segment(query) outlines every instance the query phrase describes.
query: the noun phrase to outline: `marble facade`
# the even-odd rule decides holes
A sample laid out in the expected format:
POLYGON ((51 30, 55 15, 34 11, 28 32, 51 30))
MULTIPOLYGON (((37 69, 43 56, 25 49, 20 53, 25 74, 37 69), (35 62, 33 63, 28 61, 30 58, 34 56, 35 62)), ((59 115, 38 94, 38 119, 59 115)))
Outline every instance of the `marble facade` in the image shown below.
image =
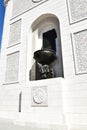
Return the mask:
POLYGON ((51 0, 5 0, 6 10, 4 24, 1 53, 0 56, 0 90, 0 129, 2 130, 6 129, 11 130, 20 130, 18 129, 27 130, 87 130, 87 18, 87 0, 51 0), (42 48, 43 44, 43 34, 53 29, 56 29, 57 36, 55 40, 56 60, 49 66, 54 69, 57 76, 54 78, 38 80, 35 80, 35 60, 33 57, 34 52, 42 48), (31 77, 29 76, 31 72, 31 77))

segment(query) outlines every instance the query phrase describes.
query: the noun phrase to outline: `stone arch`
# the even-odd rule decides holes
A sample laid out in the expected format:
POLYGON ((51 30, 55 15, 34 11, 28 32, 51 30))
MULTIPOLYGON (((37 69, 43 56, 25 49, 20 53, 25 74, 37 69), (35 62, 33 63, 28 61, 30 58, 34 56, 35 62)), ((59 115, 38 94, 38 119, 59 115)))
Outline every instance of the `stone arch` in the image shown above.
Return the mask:
MULTIPOLYGON (((44 36, 48 34, 47 33, 51 32, 50 33, 50 35, 52 31, 55 30, 55 32, 57 36, 56 36, 54 44, 55 44, 54 50, 56 53, 56 60, 50 64, 50 67, 53 68, 54 72, 54 77, 63 77, 63 67, 62 56, 61 41, 60 30, 60 26, 59 19, 53 14, 44 14, 40 16, 32 23, 31 27, 32 31, 32 51, 33 53, 38 50, 42 49, 44 41, 44 36)), ((30 80, 36 80, 40 79, 36 77, 38 77, 37 75, 38 71, 37 73, 37 69, 36 65, 34 65, 30 72, 30 80)), ((32 60, 34 60, 33 57, 32 55, 32 60)), ((53 44, 52 46, 54 46, 53 44)))

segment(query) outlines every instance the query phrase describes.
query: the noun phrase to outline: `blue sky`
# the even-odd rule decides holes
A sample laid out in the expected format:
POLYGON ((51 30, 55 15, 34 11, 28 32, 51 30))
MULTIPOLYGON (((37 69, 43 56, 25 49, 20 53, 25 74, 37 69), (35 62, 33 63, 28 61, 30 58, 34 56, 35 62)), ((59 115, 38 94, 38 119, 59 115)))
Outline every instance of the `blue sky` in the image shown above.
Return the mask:
POLYGON ((1 45, 2 34, 3 28, 4 16, 5 10, 3 0, 0 0, 0 47, 1 45))

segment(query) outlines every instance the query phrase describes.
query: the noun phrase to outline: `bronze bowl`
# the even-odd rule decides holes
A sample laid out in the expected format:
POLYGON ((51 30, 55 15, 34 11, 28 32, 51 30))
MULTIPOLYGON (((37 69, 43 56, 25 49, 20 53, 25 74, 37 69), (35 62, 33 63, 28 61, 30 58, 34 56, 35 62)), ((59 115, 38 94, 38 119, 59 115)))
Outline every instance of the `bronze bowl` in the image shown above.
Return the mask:
POLYGON ((56 58, 56 54, 54 50, 50 49, 40 49, 42 50, 35 51, 34 54, 34 59, 38 62, 42 64, 42 65, 47 64, 47 65, 54 61, 56 58))

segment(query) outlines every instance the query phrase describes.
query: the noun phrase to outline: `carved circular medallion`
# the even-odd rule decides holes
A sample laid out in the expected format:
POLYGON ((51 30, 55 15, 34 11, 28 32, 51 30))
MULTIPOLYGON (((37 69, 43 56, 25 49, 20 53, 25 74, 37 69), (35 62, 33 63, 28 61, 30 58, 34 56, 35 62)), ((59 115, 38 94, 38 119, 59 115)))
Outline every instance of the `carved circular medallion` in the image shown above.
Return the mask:
POLYGON ((32 0, 32 2, 36 3, 41 1, 43 0, 32 0))
POLYGON ((39 104, 43 103, 46 98, 46 94, 45 90, 41 88, 37 88, 34 92, 33 97, 34 102, 38 104, 39 104))

